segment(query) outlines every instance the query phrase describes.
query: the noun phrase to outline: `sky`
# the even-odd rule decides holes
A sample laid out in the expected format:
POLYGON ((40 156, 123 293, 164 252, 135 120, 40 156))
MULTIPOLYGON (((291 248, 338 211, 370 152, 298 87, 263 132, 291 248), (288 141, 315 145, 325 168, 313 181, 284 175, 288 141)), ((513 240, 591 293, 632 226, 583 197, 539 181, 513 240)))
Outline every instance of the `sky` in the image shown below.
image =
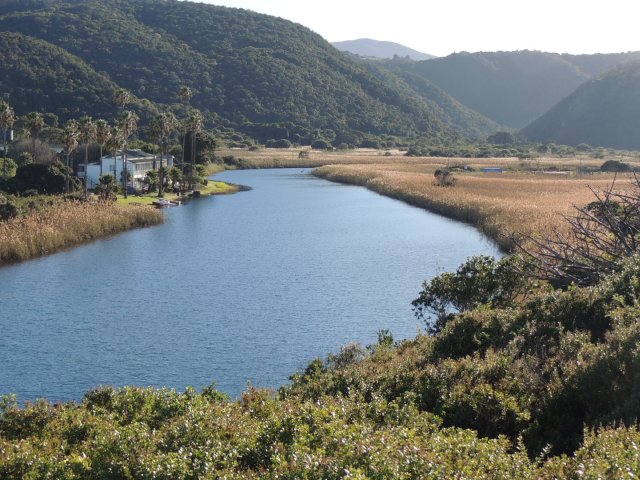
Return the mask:
POLYGON ((462 51, 506 51, 527 49, 564 53, 608 53, 640 50, 640 38, 637 25, 640 4, 634 0, 580 1, 564 0, 395 0, 386 2, 354 0, 198 0, 206 3, 246 9, 277 16, 305 25, 329 41, 336 41, 366 38, 396 42, 425 53, 440 56, 462 51))

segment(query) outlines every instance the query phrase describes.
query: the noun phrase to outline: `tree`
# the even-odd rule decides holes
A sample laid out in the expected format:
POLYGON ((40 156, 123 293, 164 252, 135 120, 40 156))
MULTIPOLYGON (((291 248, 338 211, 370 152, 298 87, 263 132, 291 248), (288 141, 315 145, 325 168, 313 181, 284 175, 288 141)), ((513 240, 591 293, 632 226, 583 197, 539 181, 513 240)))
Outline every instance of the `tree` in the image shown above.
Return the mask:
POLYGON ((129 177, 127 169, 127 157, 126 148, 129 136, 137 129, 137 115, 134 121, 131 115, 136 115, 131 112, 125 112, 125 108, 131 101, 131 94, 126 89, 118 88, 115 93, 114 100, 120 112, 120 116, 118 120, 123 137, 123 173, 122 177, 124 189, 124 197, 127 198, 128 194, 127 189, 128 177, 129 177), (127 125, 122 125, 124 121, 127 125))
POLYGON ((169 173, 169 177, 171 181, 171 188, 175 190, 176 186, 176 184, 180 183, 182 180, 182 174, 181 170, 174 166, 170 169, 169 173))
POLYGON ((65 180, 66 186, 65 191, 69 194, 70 188, 69 176, 70 166, 70 156, 77 147, 78 145, 80 135, 78 123, 74 120, 69 120, 66 124, 63 132, 62 139, 64 145, 66 157, 66 165, 67 169, 66 182, 65 180))
POLYGON ((84 178, 83 182, 84 194, 84 199, 87 200, 88 196, 88 151, 89 145, 96 139, 96 124, 92 121, 91 117, 85 116, 80 119, 79 127, 80 133, 80 141, 85 144, 84 167, 84 178))
MULTIPOLYGON (((0 100, 0 128, 2 128, 3 134, 3 157, 7 158, 7 130, 13 127, 15 120, 15 114, 13 109, 8 103, 3 100, 0 100)), ((7 165, 6 160, 3 165, 3 176, 6 178, 8 175, 7 169, 7 165)))
POLYGON ((114 162, 113 175, 117 182, 116 174, 117 170, 117 157, 118 151, 124 148, 124 141, 123 132, 117 124, 116 126, 112 127, 109 138, 107 141, 105 146, 112 156, 114 162))
MULTIPOLYGON (((190 101, 193 96, 193 92, 190 88, 186 86, 182 86, 178 93, 178 97, 185 106, 185 111, 187 111, 189 106, 190 101)), ((187 132, 186 125, 186 119, 184 120, 185 128, 183 132, 182 151, 182 163, 184 169, 185 156, 186 136, 187 132)))
POLYGON ((127 190, 129 175, 127 164, 127 146, 129 137, 134 134, 137 129, 138 117, 133 111, 125 111, 120 115, 119 126, 124 140, 123 169, 123 179, 124 195, 127 199, 127 190))
POLYGON ((117 183, 115 177, 109 174, 100 176, 99 183, 96 188, 96 192, 98 193, 100 200, 105 201, 115 201, 116 197, 117 188, 117 183))
POLYGON ((124 107, 131 102, 131 95, 126 89, 120 88, 115 91, 114 100, 121 112, 124 111, 124 107))
POLYGON ((43 115, 38 112, 30 112, 25 119, 25 125, 29 133, 30 138, 32 143, 32 153, 33 161, 37 163, 36 148, 36 143, 37 137, 44 127, 45 126, 44 119, 43 115))
POLYGON ((168 140, 172 133, 178 129, 178 122, 175 116, 171 113, 161 113, 155 117, 151 123, 149 130, 150 135, 157 139, 160 146, 160 165, 159 172, 160 176, 158 194, 159 198, 163 193, 164 178, 166 172, 163 165, 163 159, 168 149, 168 140))
POLYGON ((66 166, 60 162, 55 162, 51 165, 37 164, 34 163, 22 165, 17 169, 16 176, 11 179, 13 185, 13 189, 18 192, 24 192, 28 190, 36 190, 40 193, 45 194, 59 194, 64 192, 68 174, 66 166))
POLYGON ((106 120, 100 119, 96 121, 96 135, 95 139, 100 148, 100 177, 103 177, 102 164, 103 150, 105 146, 110 138, 112 133, 109 123, 106 120))
POLYGON ((193 182, 196 172, 195 173, 196 155, 196 138, 198 133, 202 130, 204 122, 204 118, 201 112, 194 108, 189 114, 187 121, 187 129, 191 137, 191 167, 190 171, 191 183, 191 188, 193 188, 193 182))
POLYGON ((496 307, 503 307, 511 305, 518 295, 525 292, 527 284, 526 276, 521 274, 519 257, 506 257, 499 261, 492 257, 484 256, 477 256, 469 259, 457 269, 455 273, 451 272, 444 273, 423 284, 423 289, 412 303, 416 316, 426 322, 430 334, 438 334, 449 320, 457 313, 471 310, 480 305, 486 304, 496 307))
POLYGON ((147 187, 147 192, 150 193, 156 190, 158 186, 159 176, 158 171, 154 170, 150 170, 146 172, 143 182, 147 187))

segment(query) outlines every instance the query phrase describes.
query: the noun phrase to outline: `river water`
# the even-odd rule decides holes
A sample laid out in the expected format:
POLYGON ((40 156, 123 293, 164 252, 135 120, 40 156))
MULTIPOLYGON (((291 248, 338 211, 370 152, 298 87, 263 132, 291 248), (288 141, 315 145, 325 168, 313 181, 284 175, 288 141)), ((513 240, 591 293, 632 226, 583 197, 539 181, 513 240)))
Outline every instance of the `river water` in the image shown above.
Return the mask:
POLYGON ((181 390, 190 385, 200 388, 215 382, 218 389, 235 396, 250 385, 274 388, 286 382, 289 375, 349 342, 373 343, 379 329, 389 329, 396 339, 413 337, 424 327, 412 314, 410 301, 417 296, 423 280, 456 267, 472 254, 500 255, 495 245, 473 228, 378 195, 363 188, 330 183, 298 169, 224 171, 215 178, 252 187, 251 191, 231 195, 205 198, 166 211, 168 221, 160 226, 132 231, 57 254, 0 269, 0 394, 15 393, 21 401, 44 397, 54 401, 80 400, 85 391, 100 384, 118 385, 165 386, 181 390))

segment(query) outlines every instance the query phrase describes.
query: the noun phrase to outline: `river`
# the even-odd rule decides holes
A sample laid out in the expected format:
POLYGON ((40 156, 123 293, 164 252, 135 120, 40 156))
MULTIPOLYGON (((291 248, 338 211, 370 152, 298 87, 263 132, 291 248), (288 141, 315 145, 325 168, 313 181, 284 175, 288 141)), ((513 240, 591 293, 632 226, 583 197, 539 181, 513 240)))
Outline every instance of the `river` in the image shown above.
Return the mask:
POLYGON ((286 382, 289 375, 349 342, 373 343, 379 329, 389 329, 396 339, 413 337, 424 327, 413 315, 410 302, 419 292, 422 280, 452 269, 474 254, 500 255, 496 246, 473 228, 356 187, 331 183, 296 169, 228 171, 215 178, 248 186, 252 190, 231 195, 205 198, 168 210, 165 225, 131 231, 73 249, 0 269, 0 394, 15 393, 21 401, 44 397, 54 401, 80 400, 84 392, 100 384, 118 385, 165 386, 181 390, 190 385, 200 388, 215 382, 218 389, 235 397, 249 385, 274 388, 286 382))

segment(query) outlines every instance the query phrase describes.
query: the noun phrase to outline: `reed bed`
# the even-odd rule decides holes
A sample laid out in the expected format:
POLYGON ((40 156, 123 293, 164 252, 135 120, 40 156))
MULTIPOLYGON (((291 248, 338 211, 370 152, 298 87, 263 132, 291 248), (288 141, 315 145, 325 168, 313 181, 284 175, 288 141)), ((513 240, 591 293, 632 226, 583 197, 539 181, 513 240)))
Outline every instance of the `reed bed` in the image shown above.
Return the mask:
MULTIPOLYGON (((531 159, 521 159, 514 157, 497 158, 429 157, 407 157, 405 152, 397 149, 383 150, 369 149, 339 150, 334 151, 312 150, 307 147, 297 147, 295 148, 281 149, 265 148, 252 151, 238 148, 222 149, 217 152, 218 157, 233 156, 236 160, 240 160, 243 168, 314 168, 327 165, 340 165, 381 164, 394 165, 400 168, 410 168, 410 166, 432 166, 436 168, 451 166, 467 166, 477 169, 484 167, 499 166, 508 171, 520 172, 553 168, 573 170, 580 168, 598 168, 606 161, 582 154, 578 156, 561 158, 555 157, 539 157, 531 159), (300 158, 300 152, 305 152, 306 157, 300 158)), ((640 159, 635 156, 619 156, 606 157, 633 164, 640 165, 640 159)))
POLYGON ((133 228, 161 224, 164 217, 160 211, 146 206, 124 206, 94 202, 86 203, 60 200, 49 206, 26 216, 0 222, 0 264, 20 261, 48 254, 98 238, 121 232, 133 228))
MULTIPOLYGON (((475 226, 497 242, 504 251, 512 249, 511 234, 540 235, 549 234, 554 227, 562 229, 564 225, 563 215, 571 214, 574 205, 583 205, 595 199, 588 186, 601 190, 613 181, 613 175, 600 175, 572 178, 524 174, 483 175, 478 173, 456 175, 457 183, 453 188, 434 185, 433 166, 410 164, 335 165, 318 168, 314 172, 317 176, 333 181, 359 185, 379 193, 475 226)), ((618 184, 622 189, 624 180, 619 179, 618 184)))

